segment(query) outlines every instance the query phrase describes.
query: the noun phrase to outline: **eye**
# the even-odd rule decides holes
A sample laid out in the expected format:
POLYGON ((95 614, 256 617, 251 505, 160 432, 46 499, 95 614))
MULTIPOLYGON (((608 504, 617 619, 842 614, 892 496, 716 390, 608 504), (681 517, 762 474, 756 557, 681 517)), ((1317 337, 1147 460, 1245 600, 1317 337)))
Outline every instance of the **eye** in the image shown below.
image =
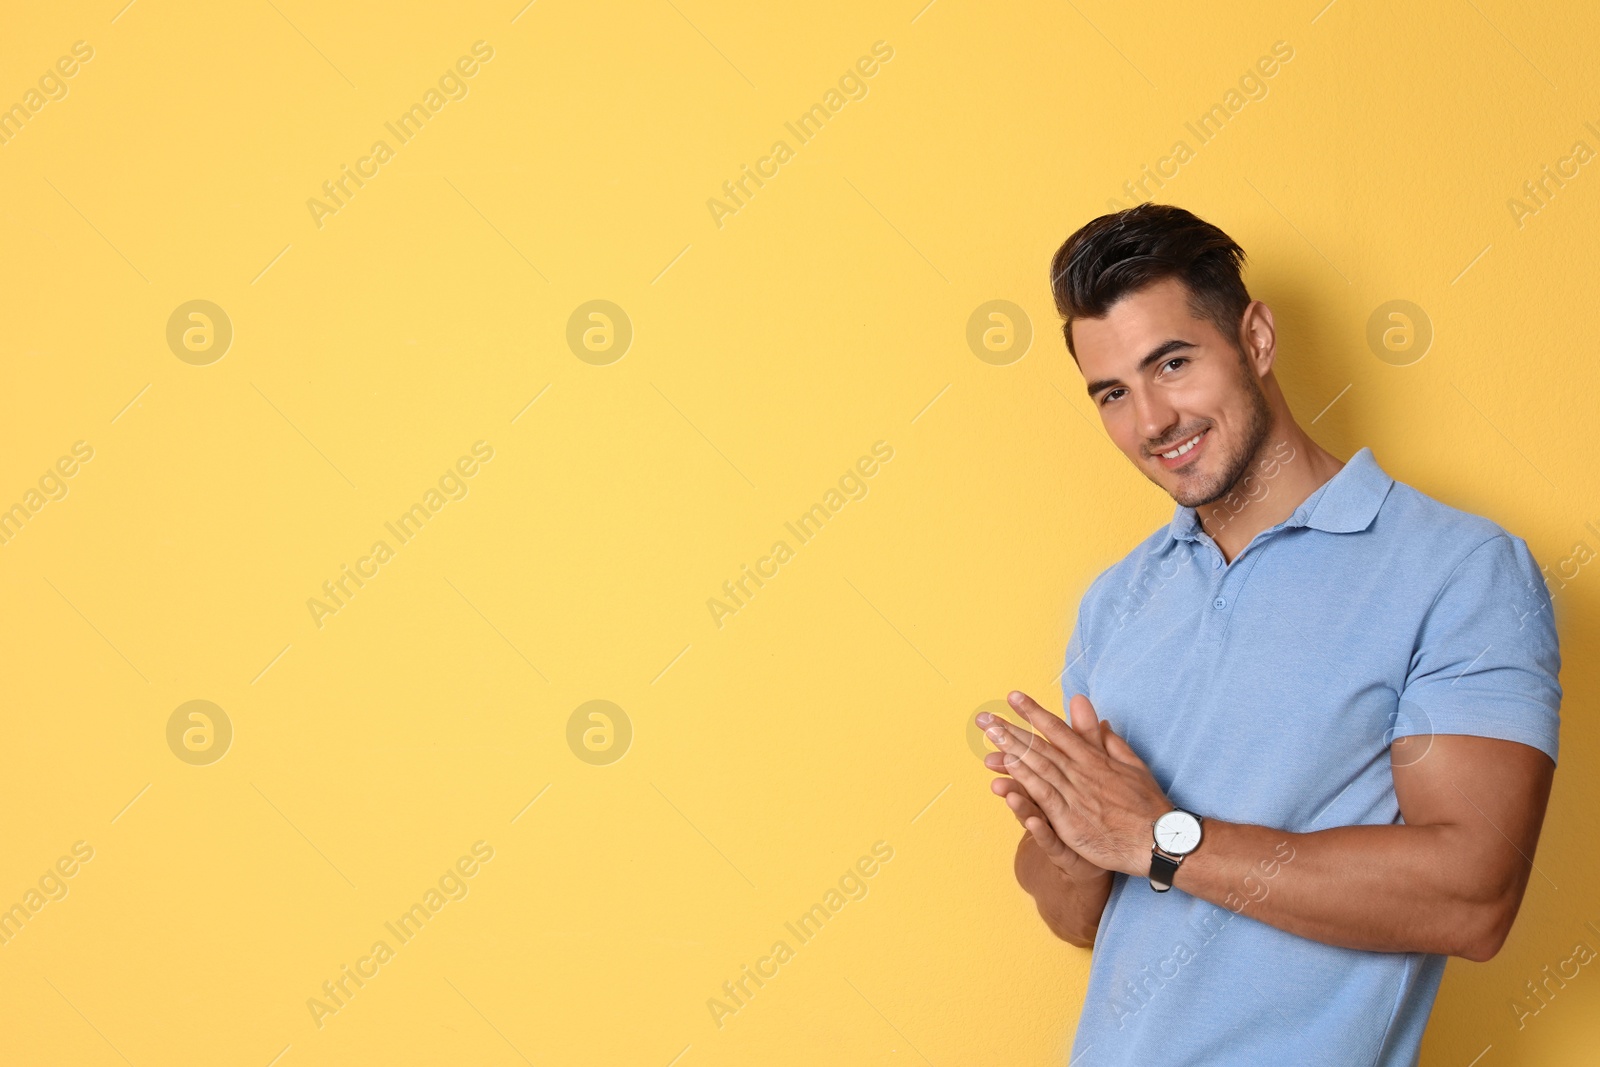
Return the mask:
POLYGON ((1174 357, 1164 362, 1164 367, 1171 367, 1174 363, 1181 364, 1189 362, 1188 357, 1174 357))
POLYGON ((1100 401, 1101 406, 1103 406, 1111 400, 1115 394, 1122 392, 1122 389, 1118 388, 1116 389, 1108 390, 1102 397, 1100 401))

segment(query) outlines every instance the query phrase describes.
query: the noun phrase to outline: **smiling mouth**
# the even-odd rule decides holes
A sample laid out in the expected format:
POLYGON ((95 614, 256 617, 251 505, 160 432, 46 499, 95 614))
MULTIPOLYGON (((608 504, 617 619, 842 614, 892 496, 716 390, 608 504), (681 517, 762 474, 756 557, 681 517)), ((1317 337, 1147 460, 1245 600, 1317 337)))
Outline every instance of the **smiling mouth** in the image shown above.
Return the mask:
POLYGON ((1156 454, 1166 465, 1170 465, 1181 460, 1199 446, 1209 432, 1209 428, 1186 440, 1174 448, 1156 454))

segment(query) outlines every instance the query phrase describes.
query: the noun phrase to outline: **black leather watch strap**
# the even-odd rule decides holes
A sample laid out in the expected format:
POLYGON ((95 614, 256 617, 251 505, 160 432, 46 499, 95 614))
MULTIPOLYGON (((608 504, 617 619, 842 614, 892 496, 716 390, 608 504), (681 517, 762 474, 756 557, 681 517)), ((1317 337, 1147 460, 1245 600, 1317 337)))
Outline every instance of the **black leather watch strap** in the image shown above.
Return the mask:
POLYGON ((1153 849, 1149 879, 1152 889, 1159 892, 1165 892, 1171 888, 1173 879, 1180 863, 1172 859, 1157 850, 1153 849))

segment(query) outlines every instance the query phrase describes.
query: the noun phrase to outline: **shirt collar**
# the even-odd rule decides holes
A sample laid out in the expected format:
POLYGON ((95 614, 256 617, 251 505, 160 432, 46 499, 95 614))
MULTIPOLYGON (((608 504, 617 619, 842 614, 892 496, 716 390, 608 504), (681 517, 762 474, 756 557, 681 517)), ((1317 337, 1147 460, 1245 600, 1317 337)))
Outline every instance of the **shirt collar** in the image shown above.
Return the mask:
MULTIPOLYGON (((1311 493, 1281 525, 1286 528, 1304 526, 1333 533, 1357 532, 1365 529, 1371 524, 1394 481, 1378 464, 1369 447, 1363 446, 1334 476, 1311 493)), ((1179 505, 1169 526, 1170 536, 1175 540, 1195 541, 1202 532, 1196 508, 1179 505)))

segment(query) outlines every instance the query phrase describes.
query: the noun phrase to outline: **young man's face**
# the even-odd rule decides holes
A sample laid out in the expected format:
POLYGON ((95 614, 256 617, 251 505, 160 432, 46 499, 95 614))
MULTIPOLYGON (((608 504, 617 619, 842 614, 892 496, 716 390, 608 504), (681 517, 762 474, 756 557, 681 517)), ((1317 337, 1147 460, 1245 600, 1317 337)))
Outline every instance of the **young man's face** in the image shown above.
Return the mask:
POLYGON ((1181 505, 1197 507, 1223 498, 1251 467, 1272 428, 1272 412, 1253 367, 1245 364, 1233 342, 1206 319, 1195 316, 1189 307, 1187 286, 1178 278, 1167 278, 1125 296, 1100 319, 1075 319, 1072 328, 1077 360, 1109 437, 1137 468, 1181 505), (1198 436, 1188 452, 1170 459, 1160 455, 1190 443, 1198 436))

